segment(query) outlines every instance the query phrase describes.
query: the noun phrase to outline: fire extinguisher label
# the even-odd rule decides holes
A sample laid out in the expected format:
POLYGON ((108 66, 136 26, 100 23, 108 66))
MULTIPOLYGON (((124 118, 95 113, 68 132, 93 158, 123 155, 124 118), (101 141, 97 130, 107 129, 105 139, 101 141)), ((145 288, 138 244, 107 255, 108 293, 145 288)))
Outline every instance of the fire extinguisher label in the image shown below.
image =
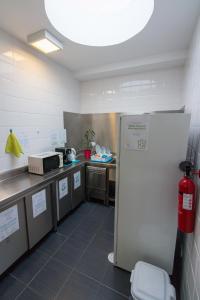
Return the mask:
POLYGON ((183 209, 188 210, 192 210, 193 202, 193 195, 191 194, 183 194, 183 209))

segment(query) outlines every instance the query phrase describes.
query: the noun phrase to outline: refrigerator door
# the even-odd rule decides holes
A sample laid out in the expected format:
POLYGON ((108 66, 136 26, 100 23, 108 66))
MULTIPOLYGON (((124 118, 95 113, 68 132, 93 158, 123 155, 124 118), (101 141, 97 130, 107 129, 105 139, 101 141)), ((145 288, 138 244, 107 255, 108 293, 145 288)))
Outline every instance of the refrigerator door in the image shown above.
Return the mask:
POLYGON ((173 266, 177 229, 177 183, 182 175, 178 167, 179 163, 186 159, 186 151, 187 147, 190 118, 190 114, 174 113, 164 113, 135 116, 121 116, 120 134, 118 181, 119 179, 118 197, 116 206, 115 251, 115 262, 117 266, 130 271, 134 268, 135 263, 139 260, 145 261, 158 266, 164 269, 171 274, 173 266))

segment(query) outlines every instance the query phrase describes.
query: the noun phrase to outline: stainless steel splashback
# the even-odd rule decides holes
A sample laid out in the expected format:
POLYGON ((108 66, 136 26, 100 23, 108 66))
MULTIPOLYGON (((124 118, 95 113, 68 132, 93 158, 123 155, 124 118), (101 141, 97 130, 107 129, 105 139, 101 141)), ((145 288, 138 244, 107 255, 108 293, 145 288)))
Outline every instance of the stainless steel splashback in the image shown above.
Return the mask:
POLYGON ((89 114, 79 114, 64 112, 64 126, 67 130, 68 139, 67 146, 76 148, 80 148, 82 138, 85 132, 88 128, 92 128, 95 131, 96 135, 95 141, 99 144, 110 148, 112 152, 117 153, 118 134, 119 130, 118 129, 119 125, 120 113, 111 113, 89 114))
POLYGON ((110 148, 112 152, 116 153, 117 151, 118 134, 119 118, 120 114, 114 113, 104 113, 100 114, 88 114, 82 115, 82 122, 85 126, 85 124, 90 124, 90 128, 91 128, 95 131, 96 135, 96 143, 110 148))
POLYGON ((64 127, 67 131, 67 142, 66 146, 70 148, 73 147, 73 148, 77 149, 80 147, 81 137, 82 139, 81 124, 81 115, 77 113, 65 112, 64 113, 64 127))

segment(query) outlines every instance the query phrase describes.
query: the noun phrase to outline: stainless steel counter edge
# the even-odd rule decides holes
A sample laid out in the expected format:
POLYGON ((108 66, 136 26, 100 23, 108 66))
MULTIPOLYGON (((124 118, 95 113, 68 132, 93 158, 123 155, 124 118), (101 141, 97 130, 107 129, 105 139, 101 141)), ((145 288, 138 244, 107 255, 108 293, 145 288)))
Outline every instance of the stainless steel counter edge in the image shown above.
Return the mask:
POLYGON ((81 161, 81 162, 64 167, 51 172, 43 176, 39 175, 31 174, 27 172, 10 178, 2 181, 0 183, 0 210, 4 207, 13 202, 20 198, 23 198, 26 194, 31 192, 31 191, 37 187, 38 188, 43 185, 52 183, 59 178, 71 171, 81 166, 85 165, 85 161, 81 161))
POLYGON ((0 182, 0 210, 5 207, 9 204, 15 203, 19 198, 22 198, 33 190, 33 189, 38 188, 43 185, 53 183, 53 182, 69 172, 81 166, 87 165, 104 166, 111 168, 115 168, 117 164, 111 163, 99 163, 88 161, 90 160, 81 159, 81 161, 77 163, 72 164, 48 173, 44 176, 31 174, 27 172, 12 177, 4 180, 0 182))

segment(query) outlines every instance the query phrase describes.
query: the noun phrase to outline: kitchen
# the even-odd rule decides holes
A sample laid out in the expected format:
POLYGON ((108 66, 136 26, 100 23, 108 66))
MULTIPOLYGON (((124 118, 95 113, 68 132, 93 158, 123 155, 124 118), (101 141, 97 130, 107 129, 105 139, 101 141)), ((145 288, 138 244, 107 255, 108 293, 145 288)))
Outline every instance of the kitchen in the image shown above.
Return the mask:
POLYGON ((0 206, 0 299, 100 299, 105 300, 142 299, 180 299, 187 300, 200 298, 200 214, 198 202, 198 177, 193 173, 200 169, 199 139, 200 133, 199 115, 200 111, 199 96, 200 2, 196 0, 155 1, 151 0, 136 1, 89 1, 83 6, 81 1, 28 0, 1 0, 0 5, 0 206), (194 200, 191 210, 192 230, 183 230, 177 201, 183 201, 181 213, 190 212, 191 198, 177 196, 185 170, 187 179, 196 182, 194 200), (187 160, 181 171, 178 164, 187 160), (187 175, 191 169, 193 176, 187 175))

